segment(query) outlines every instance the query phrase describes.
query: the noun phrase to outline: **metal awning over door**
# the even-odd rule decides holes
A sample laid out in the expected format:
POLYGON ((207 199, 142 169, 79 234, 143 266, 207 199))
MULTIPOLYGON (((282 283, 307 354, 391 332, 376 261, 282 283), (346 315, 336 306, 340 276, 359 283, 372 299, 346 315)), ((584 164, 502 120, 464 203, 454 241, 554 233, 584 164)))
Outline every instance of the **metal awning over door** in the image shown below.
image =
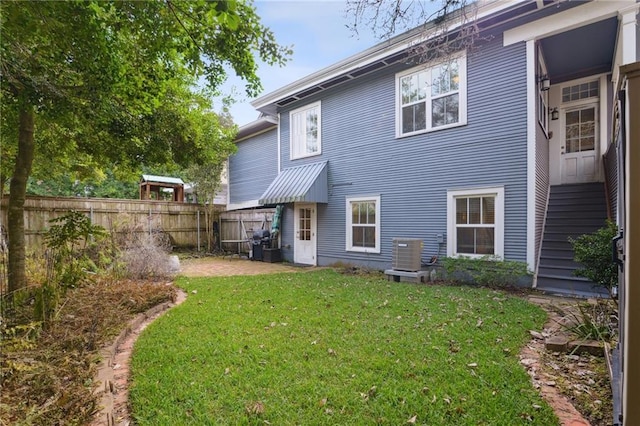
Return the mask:
POLYGON ((312 203, 328 203, 328 186, 327 161, 293 167, 285 169, 278 175, 259 199, 259 204, 264 205, 271 205, 289 203, 305 202, 312 203))

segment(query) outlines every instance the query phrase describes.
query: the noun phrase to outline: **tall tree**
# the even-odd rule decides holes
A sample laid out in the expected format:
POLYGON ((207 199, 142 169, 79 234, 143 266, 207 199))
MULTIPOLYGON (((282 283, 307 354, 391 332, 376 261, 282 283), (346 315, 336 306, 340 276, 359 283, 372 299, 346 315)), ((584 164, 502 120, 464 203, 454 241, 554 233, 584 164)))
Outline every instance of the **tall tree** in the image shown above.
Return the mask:
POLYGON ((248 95, 253 96, 261 90, 254 54, 269 64, 283 64, 290 53, 289 49, 278 45, 272 32, 262 25, 251 3, 239 1, 182 0, 114 1, 87 0, 81 1, 46 2, 0 1, 0 58, 3 146, 0 179, 11 176, 8 212, 9 261, 8 275, 10 292, 26 286, 23 212, 27 182, 33 168, 52 171, 68 168, 87 173, 104 166, 124 170, 139 166, 174 161, 185 166, 217 159, 228 147, 223 137, 203 133, 202 116, 204 98, 191 89, 201 77, 214 91, 225 79, 228 67, 245 80, 248 95))

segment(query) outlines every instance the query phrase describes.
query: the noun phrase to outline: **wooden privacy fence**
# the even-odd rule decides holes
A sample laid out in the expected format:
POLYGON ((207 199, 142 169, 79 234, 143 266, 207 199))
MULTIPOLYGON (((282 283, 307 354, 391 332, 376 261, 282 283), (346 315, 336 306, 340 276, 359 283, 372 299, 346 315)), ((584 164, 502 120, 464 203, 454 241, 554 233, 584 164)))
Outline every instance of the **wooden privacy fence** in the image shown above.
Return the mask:
POLYGON ((240 253, 248 253, 250 249, 250 240, 253 236, 253 232, 263 229, 270 231, 275 208, 266 208, 257 210, 244 210, 224 212, 220 214, 220 237, 222 250, 229 252, 240 253))
MULTIPOLYGON (((138 232, 164 232, 170 236, 172 244, 177 247, 206 247, 206 239, 205 216, 201 206, 194 204, 140 200, 59 197, 42 197, 28 196, 25 203, 25 242, 28 248, 42 247, 44 234, 50 226, 49 220, 65 215, 73 210, 86 214, 90 217, 93 224, 99 225, 110 231, 116 231, 126 224, 128 229, 134 229, 138 232)), ((6 195, 0 202, 0 224, 6 227, 8 198, 6 195)))

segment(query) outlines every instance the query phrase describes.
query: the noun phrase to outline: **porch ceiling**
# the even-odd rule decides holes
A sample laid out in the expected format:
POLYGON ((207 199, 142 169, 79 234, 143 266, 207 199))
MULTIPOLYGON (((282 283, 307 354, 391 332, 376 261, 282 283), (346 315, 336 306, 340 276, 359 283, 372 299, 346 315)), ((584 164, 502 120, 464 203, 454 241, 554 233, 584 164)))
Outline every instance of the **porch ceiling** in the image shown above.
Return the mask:
POLYGON ((617 16, 542 39, 541 44, 551 83, 554 84, 595 74, 609 72, 611 71, 615 47, 618 25, 617 16))

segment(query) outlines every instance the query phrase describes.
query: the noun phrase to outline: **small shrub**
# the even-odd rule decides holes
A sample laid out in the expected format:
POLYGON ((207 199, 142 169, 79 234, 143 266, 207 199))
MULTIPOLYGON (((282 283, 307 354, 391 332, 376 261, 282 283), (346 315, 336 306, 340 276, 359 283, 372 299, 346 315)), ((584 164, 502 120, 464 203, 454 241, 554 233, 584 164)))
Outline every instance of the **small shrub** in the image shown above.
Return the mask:
POLYGON ((585 234, 575 239, 569 238, 574 250, 574 258, 576 262, 582 263, 585 267, 575 271, 575 275, 587 278, 595 283, 608 289, 611 295, 614 287, 616 287, 618 282, 618 269, 612 258, 611 249, 612 240, 618 233, 617 225, 611 221, 607 221, 606 226, 591 234, 585 234))
POLYGON ((511 285, 515 285, 523 278, 531 275, 525 262, 500 260, 499 258, 491 256, 487 256, 480 258, 458 257, 456 258, 448 257, 443 260, 443 266, 449 280, 460 282, 470 282, 484 286, 497 287, 502 287, 511 285))

